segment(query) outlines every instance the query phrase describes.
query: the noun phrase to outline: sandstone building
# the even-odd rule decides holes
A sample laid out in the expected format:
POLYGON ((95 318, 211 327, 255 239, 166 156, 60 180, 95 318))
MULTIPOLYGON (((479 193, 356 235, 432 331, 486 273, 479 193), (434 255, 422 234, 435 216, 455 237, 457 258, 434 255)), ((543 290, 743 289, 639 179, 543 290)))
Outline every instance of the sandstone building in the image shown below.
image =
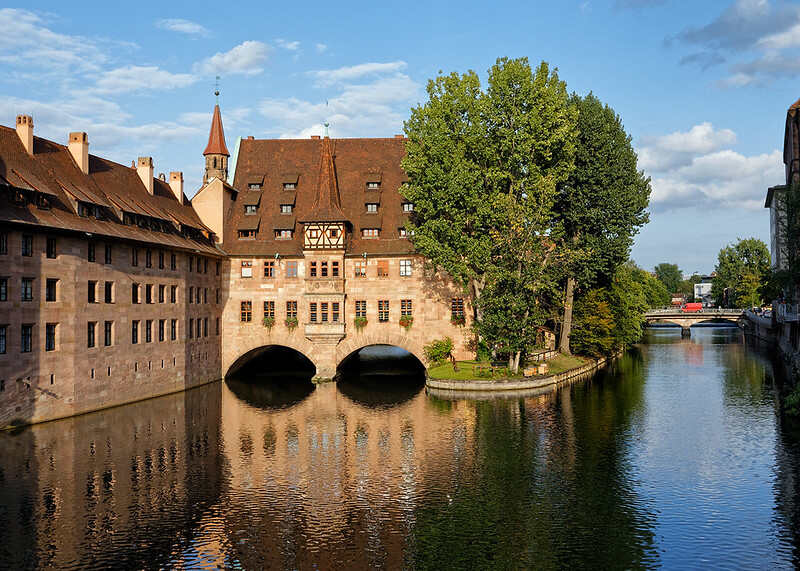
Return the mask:
POLYGON ((155 176, 152 157, 141 157, 129 167, 89 154, 87 133, 70 133, 66 146, 34 136, 33 118, 18 115, 15 129, 0 126, 0 426, 15 422, 36 422, 85 412, 176 391, 222 378, 272 345, 294 348, 314 363, 317 377, 332 378, 342 360, 367 345, 386 344, 404 348, 424 362, 423 345, 446 335, 455 340, 459 359, 466 357, 471 310, 466 294, 446 276, 432 272, 413 248, 404 226, 414 208, 397 191, 406 178, 400 164, 405 149, 403 136, 385 139, 255 140, 252 136, 239 141, 232 158, 226 145, 219 106, 215 107, 206 150, 204 184, 190 202, 183 192, 183 173, 155 176), (227 172, 231 157, 235 172, 227 172))

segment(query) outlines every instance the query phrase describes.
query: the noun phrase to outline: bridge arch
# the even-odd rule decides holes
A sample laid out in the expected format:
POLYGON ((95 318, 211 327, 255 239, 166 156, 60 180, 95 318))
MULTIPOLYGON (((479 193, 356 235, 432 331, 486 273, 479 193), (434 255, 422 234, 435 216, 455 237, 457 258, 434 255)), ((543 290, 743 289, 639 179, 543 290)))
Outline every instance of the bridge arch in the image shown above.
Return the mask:
POLYGON ((250 363, 272 350, 288 349, 293 351, 305 360, 312 371, 314 375, 318 368, 317 364, 313 358, 314 352, 312 344, 303 338, 303 342, 294 342, 290 339, 285 339, 280 342, 263 344, 257 344, 240 352, 238 356, 228 359, 224 365, 225 377, 229 377, 239 372, 250 363))
POLYGON ((337 347, 335 355, 335 365, 337 369, 346 359, 364 348, 374 346, 393 346, 405 350, 416 358, 424 369, 427 363, 424 353, 424 343, 420 340, 404 334, 387 331, 379 334, 373 334, 357 335, 342 341, 337 347))

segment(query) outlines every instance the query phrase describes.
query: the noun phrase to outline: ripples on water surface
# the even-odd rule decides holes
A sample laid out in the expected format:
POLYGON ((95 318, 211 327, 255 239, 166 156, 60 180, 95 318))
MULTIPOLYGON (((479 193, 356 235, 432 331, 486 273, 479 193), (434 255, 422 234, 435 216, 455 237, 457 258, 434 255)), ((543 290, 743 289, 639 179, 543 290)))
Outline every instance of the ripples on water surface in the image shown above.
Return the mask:
POLYGON ((426 394, 418 376, 375 374, 369 361, 337 383, 315 387, 295 376, 267 379, 254 376, 0 436, 0 567, 104 568, 212 567, 245 568, 444 568, 669 567, 759 568, 790 567, 796 563, 798 430, 780 419, 770 363, 763 355, 743 344, 736 329, 694 328, 690 340, 673 330, 650 330, 646 342, 592 380, 536 397, 477 401, 448 399, 426 394))

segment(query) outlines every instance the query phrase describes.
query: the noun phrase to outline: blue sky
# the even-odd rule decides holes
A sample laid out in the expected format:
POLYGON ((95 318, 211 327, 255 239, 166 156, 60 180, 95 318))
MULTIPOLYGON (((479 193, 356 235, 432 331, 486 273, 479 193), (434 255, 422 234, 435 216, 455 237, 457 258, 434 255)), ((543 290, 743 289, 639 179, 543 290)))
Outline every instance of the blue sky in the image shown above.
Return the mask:
POLYGON ((37 2, 34 6, 0 9, 0 123, 12 126, 16 113, 32 113, 37 134, 64 143, 69 131, 88 131, 91 151, 127 165, 139 155, 153 155, 157 172, 184 171, 189 195, 198 187, 202 176, 202 156, 214 101, 214 77, 221 75, 221 104, 228 143, 232 151, 237 136, 282 137, 318 135, 326 118, 333 137, 388 136, 399 133, 411 107, 424 100, 424 83, 439 72, 477 70, 482 76, 498 56, 526 56, 534 63, 544 59, 558 68, 569 89, 583 94, 591 90, 620 114, 640 156, 640 166, 654 179, 650 223, 637 238, 632 257, 646 269, 660 262, 677 262, 686 273, 712 271, 719 248, 741 237, 756 236, 768 242, 768 214, 762 205, 767 186, 783 182, 781 151, 786 108, 800 97, 800 3, 757 0, 686 2, 675 0, 590 0, 570 2, 332 3, 299 2, 205 3, 200 2, 74 3, 37 2))

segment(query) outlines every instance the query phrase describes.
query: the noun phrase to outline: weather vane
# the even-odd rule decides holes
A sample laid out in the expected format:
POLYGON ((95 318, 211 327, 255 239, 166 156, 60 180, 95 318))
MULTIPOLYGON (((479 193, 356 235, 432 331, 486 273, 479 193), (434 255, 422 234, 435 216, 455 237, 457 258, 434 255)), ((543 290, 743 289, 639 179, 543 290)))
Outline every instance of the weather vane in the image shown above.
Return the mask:
POLYGON ((219 93, 220 95, 219 88, 219 83, 220 77, 218 74, 215 79, 215 89, 214 93, 216 98, 216 102, 218 105, 219 101, 219 93))

